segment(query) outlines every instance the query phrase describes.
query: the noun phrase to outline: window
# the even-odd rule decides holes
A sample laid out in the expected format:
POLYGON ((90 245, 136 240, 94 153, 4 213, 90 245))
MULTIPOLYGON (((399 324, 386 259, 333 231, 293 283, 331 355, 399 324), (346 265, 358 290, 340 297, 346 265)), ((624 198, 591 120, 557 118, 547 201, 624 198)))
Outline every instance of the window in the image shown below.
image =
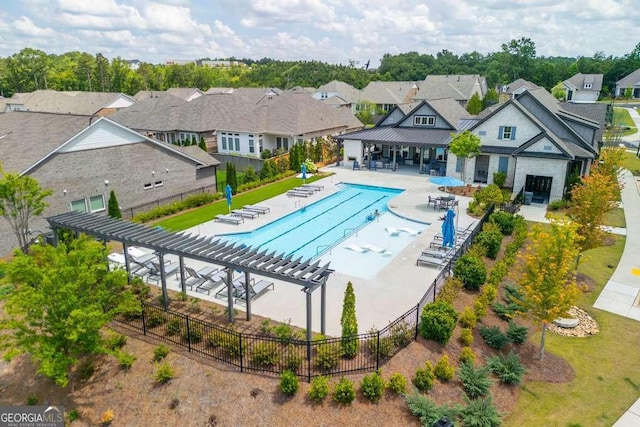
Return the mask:
POLYGON ((147 190, 153 188, 153 184, 151 183, 145 183, 143 186, 144 190, 147 190))
POLYGON ((154 183, 154 187, 160 187, 164 185, 163 182, 164 181, 159 180, 161 181, 155 181, 154 183))
POLYGON ((221 139, 222 145, 222 149, 225 150, 227 149, 227 140, 226 136, 222 136, 221 139))
POLYGON ((415 115, 417 116, 414 116, 414 125, 419 126, 435 126, 435 116, 434 116, 415 115))
POLYGON ((262 153, 263 149, 263 142, 262 135, 260 135, 258 141, 258 153, 262 153))
POLYGON ((548 144, 545 144, 543 148, 544 151, 550 151, 548 152, 552 151, 552 145, 548 144))
POLYGON ((592 88, 592 84, 590 83, 585 83, 584 85, 584 89, 590 89, 592 88))
POLYGON ((478 135, 481 136, 486 136, 486 131, 484 130, 482 130, 478 132, 478 135))
POLYGON ((282 149, 286 151, 290 150, 289 149, 288 142, 288 138, 284 137, 276 137, 276 146, 278 149, 282 149))
POLYGON ((462 157, 457 157, 456 162, 456 172, 459 173, 462 171, 464 162, 464 158, 462 157))
POLYGON ((253 139, 249 139, 248 141, 249 145, 249 151, 250 153, 254 153, 255 151, 254 141, 253 139))
POLYGON ((327 99, 328 97, 328 93, 326 92, 321 92, 321 99, 327 99))
POLYGON ((86 202, 84 198, 82 199, 76 200, 71 202, 71 210, 77 212, 87 212, 86 202))
POLYGON ((516 132, 516 127, 512 126, 500 126, 499 131, 498 139, 505 140, 515 140, 516 132))
POLYGON ((235 151, 240 151, 240 139, 238 134, 235 134, 235 151))
POLYGON ((97 195, 95 196, 91 196, 89 199, 90 211, 93 212, 97 212, 104 211, 105 209, 105 205, 104 196, 102 195, 97 195))
POLYGON ((504 156, 500 156, 499 159, 498 172, 504 173, 506 174, 508 170, 509 158, 510 157, 504 156))

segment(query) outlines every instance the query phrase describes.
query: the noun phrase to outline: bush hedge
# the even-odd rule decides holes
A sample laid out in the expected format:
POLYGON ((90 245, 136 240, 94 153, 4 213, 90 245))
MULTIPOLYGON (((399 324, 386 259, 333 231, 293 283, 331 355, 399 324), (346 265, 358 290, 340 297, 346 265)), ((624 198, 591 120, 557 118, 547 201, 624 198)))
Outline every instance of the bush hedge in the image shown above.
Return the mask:
POLYGON ((466 254, 461 256, 454 266, 454 276, 461 279, 466 290, 479 290, 481 286, 485 283, 487 276, 487 272, 486 267, 482 259, 468 254, 466 254))
POLYGON ((426 339, 431 339, 440 343, 445 344, 449 341, 457 323, 457 313, 451 304, 441 300, 436 301, 426 305, 423 310, 421 317, 420 330, 422 336, 426 339))

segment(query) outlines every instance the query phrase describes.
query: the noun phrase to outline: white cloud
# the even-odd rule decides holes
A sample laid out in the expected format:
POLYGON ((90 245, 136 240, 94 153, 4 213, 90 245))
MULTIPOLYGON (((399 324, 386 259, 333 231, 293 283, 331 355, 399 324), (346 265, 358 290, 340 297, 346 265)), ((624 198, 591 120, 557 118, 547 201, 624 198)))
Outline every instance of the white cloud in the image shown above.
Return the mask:
POLYGON ((14 22, 14 26, 17 31, 21 33, 30 37, 53 37, 57 34, 53 29, 49 28, 42 28, 35 25, 31 19, 25 16, 22 16, 14 22))

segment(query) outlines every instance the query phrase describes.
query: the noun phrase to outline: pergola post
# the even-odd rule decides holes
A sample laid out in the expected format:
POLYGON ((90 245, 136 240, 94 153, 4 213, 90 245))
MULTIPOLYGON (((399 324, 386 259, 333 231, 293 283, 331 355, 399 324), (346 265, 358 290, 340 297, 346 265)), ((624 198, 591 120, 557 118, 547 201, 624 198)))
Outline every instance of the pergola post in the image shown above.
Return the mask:
POLYGON ((131 267, 128 255, 128 246, 124 241, 123 243, 123 253, 125 260, 125 268, 127 272, 128 285, 129 284, 130 284, 132 279, 131 268, 131 267))
POLYGON ((183 294, 186 294, 185 273, 184 259, 183 256, 179 256, 179 265, 180 273, 181 289, 183 294))
POLYGON ((312 292, 310 288, 305 289, 306 299, 306 338, 308 342, 312 342, 312 292))
POLYGON ((227 268, 227 288, 228 310, 228 323, 234 323, 234 318, 233 295, 233 268, 227 268))
POLYGON ((252 296, 250 292, 251 287, 250 286, 250 273, 247 271, 245 271, 245 285, 244 283, 246 302, 246 320, 249 321, 251 320, 251 298, 252 296))
POLYGON ((326 336, 326 281, 325 279, 323 283, 321 286, 321 333, 326 336))
POLYGON ((168 298, 167 287, 166 276, 164 266, 164 253, 161 251, 158 255, 159 259, 159 264, 161 280, 163 297, 163 305, 165 310, 168 310, 168 298))
POLYGON ((396 158, 397 150, 397 146, 393 146, 393 170, 395 171, 397 168, 396 158))
POLYGON ((52 238, 52 243, 54 247, 57 247, 59 242, 58 237, 58 231, 57 227, 52 226, 53 235, 52 238))
POLYGON ((423 173, 423 154, 423 148, 419 147, 417 147, 420 153, 419 169, 419 173, 423 173))

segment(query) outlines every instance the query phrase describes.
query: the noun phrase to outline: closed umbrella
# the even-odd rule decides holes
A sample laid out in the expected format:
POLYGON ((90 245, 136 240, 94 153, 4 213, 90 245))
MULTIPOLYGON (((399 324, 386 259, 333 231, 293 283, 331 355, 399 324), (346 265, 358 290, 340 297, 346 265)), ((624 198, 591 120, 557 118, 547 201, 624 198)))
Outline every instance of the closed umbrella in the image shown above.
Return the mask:
POLYGON ((443 247, 453 247, 455 242, 455 225, 454 223, 455 213, 452 209, 448 209, 444 220, 442 225, 443 247))
POLYGON ((306 164, 304 163, 302 164, 301 165, 301 175, 303 183, 303 185, 306 181, 307 175, 307 171, 306 164))
POLYGON ((463 186, 464 182, 458 179, 452 177, 446 176, 440 176, 436 177, 431 177, 429 181, 437 185, 441 185, 445 187, 445 192, 447 189, 447 187, 454 187, 463 186))
POLYGON ((229 213, 231 212, 232 196, 232 188, 228 183, 225 188, 225 195, 227 202, 229 213))

